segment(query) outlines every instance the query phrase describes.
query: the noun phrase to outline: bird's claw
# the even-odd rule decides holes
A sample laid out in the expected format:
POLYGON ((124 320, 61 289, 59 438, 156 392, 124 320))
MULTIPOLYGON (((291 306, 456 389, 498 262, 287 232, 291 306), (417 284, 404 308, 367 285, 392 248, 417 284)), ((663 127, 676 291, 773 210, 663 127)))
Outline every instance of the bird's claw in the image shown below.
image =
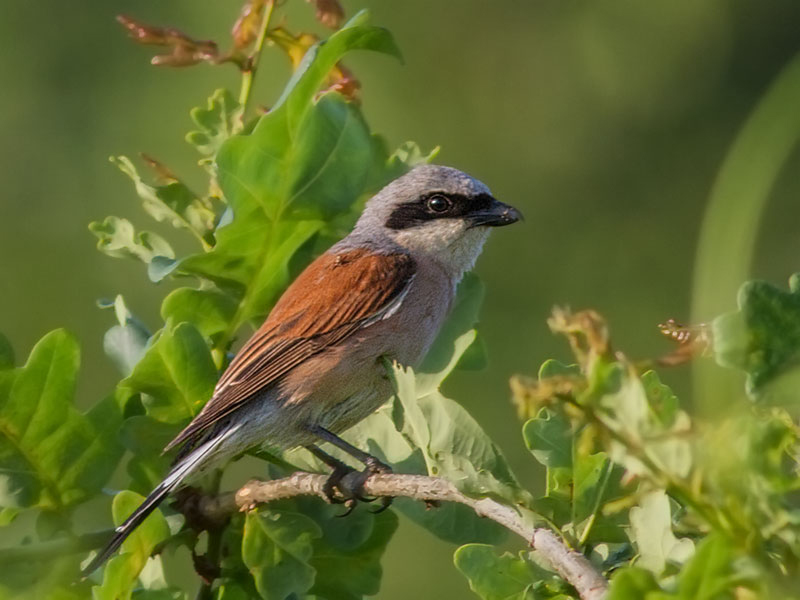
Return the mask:
POLYGON ((343 464, 334 468, 334 469, 324 483, 322 490, 327 502, 331 504, 340 504, 345 503, 345 499, 342 499, 340 494, 337 494, 337 490, 341 491, 341 483, 345 476, 353 470, 343 464))
POLYGON ((379 514, 383 512, 388 509, 391 505, 393 501, 393 497, 389 496, 381 497, 381 506, 374 510, 369 511, 375 514, 379 514))
MULTIPOLYGON (((379 498, 367 497, 363 492, 363 488, 370 476, 374 474, 385 474, 393 472, 391 468, 377 459, 372 459, 366 463, 366 468, 362 471, 356 471, 344 465, 335 467, 323 486, 323 492, 327 501, 332 504, 344 504, 347 510, 339 516, 343 517, 349 515, 355 508, 358 502, 373 502, 379 498)), ((381 506, 372 512, 377 514, 387 509, 391 504, 393 499, 389 497, 381 497, 381 506)))
POLYGON ((347 516, 352 513, 355 508, 357 504, 357 500, 354 498, 349 498, 349 499, 342 501, 346 508, 345 512, 344 512, 336 517, 342 518, 347 516))

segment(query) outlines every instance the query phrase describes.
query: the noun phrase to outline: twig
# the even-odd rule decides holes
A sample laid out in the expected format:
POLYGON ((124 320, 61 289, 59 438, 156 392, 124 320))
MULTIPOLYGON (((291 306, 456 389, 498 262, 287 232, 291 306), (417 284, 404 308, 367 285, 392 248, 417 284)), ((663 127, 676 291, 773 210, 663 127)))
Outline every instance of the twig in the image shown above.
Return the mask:
MULTIPOLYGON (((371 496, 405 497, 423 501, 446 501, 460 503, 470 507, 480 516, 494 521, 521 537, 550 562, 557 573, 574 587, 582 600, 601 600, 606 594, 608 583, 594 567, 582 554, 570 549, 550 530, 545 528, 536 528, 526 523, 515 509, 488 498, 476 499, 463 495, 455 486, 445 479, 419 475, 377 474, 370 477, 364 485, 364 494, 371 496)), ((236 492, 213 497, 204 497, 199 504, 199 509, 211 519, 218 519, 237 510, 246 511, 258 505, 280 499, 304 495, 315 495, 325 499, 323 488, 327 475, 298 472, 286 478, 269 481, 250 481, 236 492)))
POLYGON ((258 36, 253 49, 247 61, 247 64, 243 74, 239 98, 242 113, 240 126, 243 126, 251 94, 253 84, 261 54, 267 35, 275 4, 275 0, 267 0, 265 9, 265 13, 260 23, 258 36))

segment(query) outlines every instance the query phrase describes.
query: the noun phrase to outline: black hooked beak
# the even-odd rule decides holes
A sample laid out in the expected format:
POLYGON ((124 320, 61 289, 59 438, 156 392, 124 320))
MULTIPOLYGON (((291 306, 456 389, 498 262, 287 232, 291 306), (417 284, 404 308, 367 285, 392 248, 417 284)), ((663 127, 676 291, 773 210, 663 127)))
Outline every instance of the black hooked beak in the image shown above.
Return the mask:
POLYGON ((509 225, 523 219, 522 214, 515 208, 499 201, 493 198, 489 207, 472 212, 468 217, 469 223, 469 228, 481 226, 499 227, 509 225))

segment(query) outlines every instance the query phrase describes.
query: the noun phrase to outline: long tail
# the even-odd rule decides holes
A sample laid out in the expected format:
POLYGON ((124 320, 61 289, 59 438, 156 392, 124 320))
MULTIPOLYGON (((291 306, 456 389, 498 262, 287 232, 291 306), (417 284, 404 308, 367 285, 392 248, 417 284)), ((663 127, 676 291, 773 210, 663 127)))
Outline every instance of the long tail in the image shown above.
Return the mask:
POLYGON ((122 544, 129 535, 149 516, 170 493, 176 489, 187 476, 193 472, 232 434, 237 430, 239 426, 233 426, 199 446, 178 462, 161 483, 153 490, 139 507, 119 526, 115 530, 115 534, 107 544, 82 571, 82 576, 86 577, 103 564, 122 544))

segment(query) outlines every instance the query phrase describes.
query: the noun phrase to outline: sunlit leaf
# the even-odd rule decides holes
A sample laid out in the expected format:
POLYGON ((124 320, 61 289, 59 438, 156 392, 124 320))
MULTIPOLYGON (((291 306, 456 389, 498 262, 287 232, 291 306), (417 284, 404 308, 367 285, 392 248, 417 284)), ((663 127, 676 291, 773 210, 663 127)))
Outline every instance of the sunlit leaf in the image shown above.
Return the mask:
POLYGON ((134 227, 128 220, 112 216, 108 216, 102 223, 94 222, 89 225, 89 229, 98 239, 97 248, 108 255, 117 258, 133 258, 149 264, 155 257, 163 256, 174 259, 175 254, 168 242, 156 234, 146 231, 136 234, 134 227))
MULTIPOLYGON (((158 509, 145 519, 123 543, 120 553, 109 560, 103 571, 103 583, 92 590, 94 600, 114 600, 130 598, 139 576, 157 544, 169 536, 169 528, 165 519, 158 509)), ((116 495, 112 504, 112 512, 115 524, 120 525, 143 501, 144 497, 129 491, 122 491, 116 495)))
POLYGON ((350 19, 346 24, 323 43, 317 44, 308 51, 301 64, 295 72, 272 112, 286 109, 289 132, 295 131, 300 120, 308 108, 313 97, 330 71, 346 52, 357 49, 377 51, 400 58, 400 51, 387 29, 366 25, 370 15, 366 10, 362 10, 350 19))
POLYGON ((188 288, 180 288, 171 292, 164 300, 161 307, 161 315, 164 320, 176 323, 186 322, 190 323, 207 338, 214 340, 229 327, 236 310, 236 303, 230 296, 216 290, 199 290, 188 288))
POLYGON ((636 564, 658 575, 662 572, 668 562, 683 563, 694 553, 694 543, 688 538, 678 539, 674 534, 672 528, 672 519, 668 496, 662 491, 653 491, 643 497, 638 505, 630 510, 631 536, 639 554, 636 564))
POLYGON ((217 89, 208 100, 206 107, 195 107, 190 112, 190 116, 198 129, 190 132, 186 136, 186 140, 196 148, 204 157, 213 158, 216 154, 224 141, 231 137, 235 132, 237 122, 241 119, 243 111, 241 105, 227 89, 217 89))
POLYGON ((572 468, 572 434, 570 424, 563 417, 546 409, 542 409, 536 418, 528 420, 523 427, 523 437, 526 445, 538 462, 545 466, 553 468, 563 467, 572 468))
POLYGON ((121 447, 116 439, 116 431, 121 419, 119 408, 112 397, 101 401, 85 414, 78 412, 72 404, 79 361, 79 349, 75 339, 61 329, 47 335, 34 347, 26 364, 15 370, 0 371, 0 506, 60 509, 84 500, 98 491, 110 475, 121 453, 121 447))
POLYGON ((113 305, 117 318, 118 324, 109 329, 104 336, 103 343, 103 348, 105 352, 118 368, 123 375, 129 375, 144 353, 150 336, 149 332, 141 321, 134 317, 128 309, 121 295, 117 295, 113 305))
POLYGON ((150 344, 145 354, 136 365, 131 375, 120 383, 121 387, 143 394, 143 401, 147 414, 162 422, 175 423, 184 421, 196 415, 210 397, 217 380, 217 371, 204 338, 192 324, 186 322, 175 325, 168 323, 150 344))
MULTIPOLYGON (((138 195, 142 201, 144 209, 155 219, 160 222, 165 221, 175 227, 188 229, 203 240, 214 227, 215 213, 184 184, 176 180, 160 186, 152 186, 144 182, 132 162, 125 156, 111 157, 112 162, 133 181, 138 195)), ((161 255, 173 258, 174 254, 161 253, 161 255)))

